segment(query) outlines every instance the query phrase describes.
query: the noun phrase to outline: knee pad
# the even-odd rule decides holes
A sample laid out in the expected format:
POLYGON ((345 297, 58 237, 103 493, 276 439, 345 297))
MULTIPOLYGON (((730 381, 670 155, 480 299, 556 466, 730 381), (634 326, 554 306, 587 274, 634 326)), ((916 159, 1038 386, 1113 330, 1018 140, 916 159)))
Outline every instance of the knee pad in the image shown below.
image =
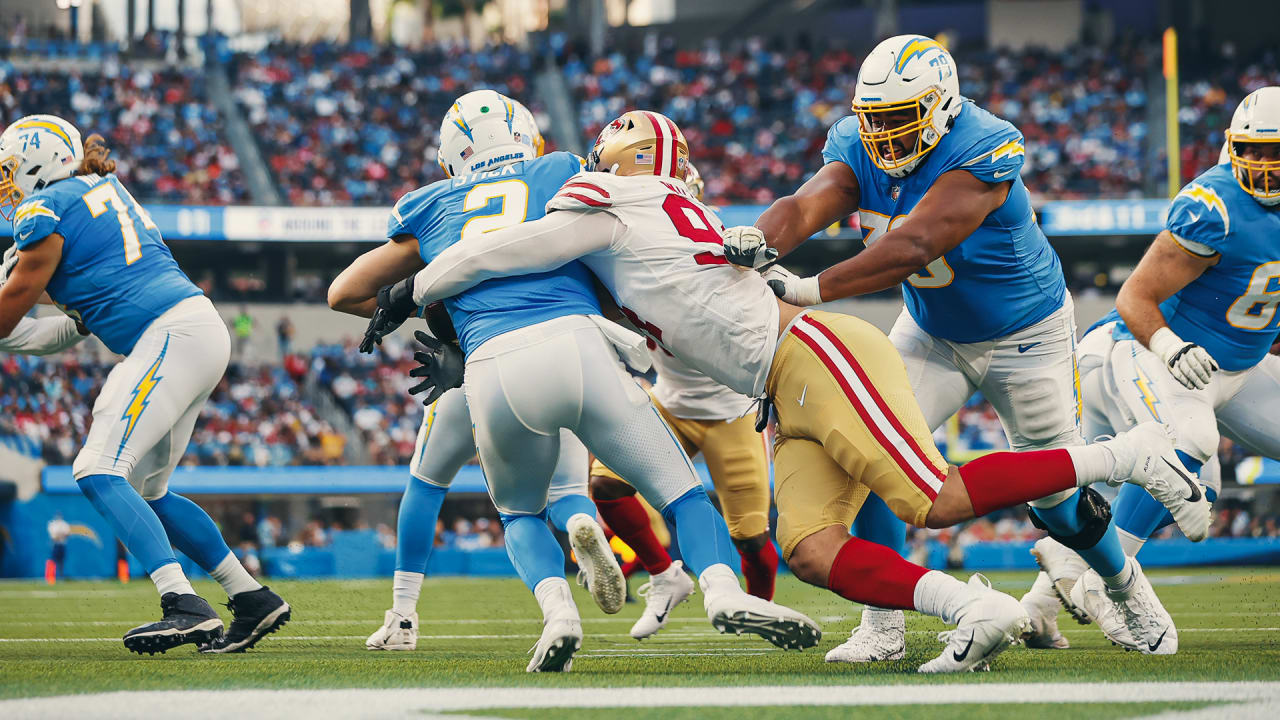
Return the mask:
POLYGON ((1039 517, 1033 507, 1029 512, 1030 520, 1035 527, 1045 531, 1057 541, 1074 550, 1086 549, 1096 546, 1106 532, 1112 516, 1110 505, 1099 492, 1090 487, 1080 488, 1076 509, 1077 517, 1081 527, 1080 531, 1071 535, 1061 535, 1050 529, 1039 517))

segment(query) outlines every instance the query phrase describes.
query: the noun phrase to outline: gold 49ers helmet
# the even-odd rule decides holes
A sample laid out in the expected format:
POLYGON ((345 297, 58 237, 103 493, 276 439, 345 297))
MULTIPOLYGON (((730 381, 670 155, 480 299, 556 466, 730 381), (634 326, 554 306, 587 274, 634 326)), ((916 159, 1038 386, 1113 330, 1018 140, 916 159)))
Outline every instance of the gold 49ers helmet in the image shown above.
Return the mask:
POLYGON ((621 175, 653 175, 684 179, 689 162, 688 145, 682 133, 673 121, 660 113, 649 111, 630 111, 614 120, 601 131, 587 160, 587 169, 621 175))

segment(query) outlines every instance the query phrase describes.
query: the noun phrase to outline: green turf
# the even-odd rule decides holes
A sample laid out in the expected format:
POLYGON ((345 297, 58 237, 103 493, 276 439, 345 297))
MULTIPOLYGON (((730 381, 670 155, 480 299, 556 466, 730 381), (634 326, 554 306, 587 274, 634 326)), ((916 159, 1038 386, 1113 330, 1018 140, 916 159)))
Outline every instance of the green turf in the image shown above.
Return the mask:
MULTIPOLYGON (((782 652, 755 638, 718 635, 706 622, 699 595, 673 612, 673 621, 661 635, 639 644, 626 634, 640 607, 629 604, 619 616, 605 616, 576 588, 587 637, 569 675, 530 675, 523 670, 540 627, 535 603, 516 580, 432 579, 425 586, 421 604, 422 632, 417 652, 370 652, 363 649, 364 638, 377 626, 390 602, 390 581, 273 582, 294 607, 293 622, 245 655, 201 656, 188 645, 154 657, 136 656, 123 649, 118 637, 130 627, 158 617, 158 601, 151 583, 61 583, 54 587, 24 582, 0 582, 0 698, 119 690, 169 689, 520 686, 649 686, 986 683, 999 682, 1275 680, 1280 661, 1280 570, 1222 568, 1149 573, 1180 628, 1180 651, 1175 657, 1156 657, 1122 652, 1110 645, 1093 626, 1079 627, 1064 614, 1059 619, 1073 647, 1066 651, 1035 651, 1017 647, 1000 656, 992 673, 958 676, 919 676, 913 670, 942 649, 933 634, 945 628, 940 621, 908 614, 908 655, 903 661, 857 666, 823 663, 824 651, 843 641, 858 621, 858 608, 828 593, 782 577, 777 599, 818 619, 826 632, 819 647, 805 652, 782 652)), ((990 574, 997 588, 1020 595, 1034 578, 1030 572, 990 574)), ((210 601, 224 598, 215 585, 205 582, 196 586, 210 601)))
MULTIPOLYGON (((930 720, 1025 720, 1052 716, 1056 720, 1093 720, 1097 718, 1120 720, 1172 710, 1190 710, 1205 707, 1208 703, 1091 703, 1065 707, 1060 704, 1020 703, 1004 705, 906 705, 884 706, 758 706, 750 708, 752 713, 772 718, 783 716, 803 717, 807 720, 856 720, 860 718, 879 720, 914 720, 925 716, 930 720)), ((626 720, 743 720, 743 709, 739 707, 689 707, 655 709, 627 708, 626 720)), ((553 717, 559 720, 593 720, 600 717, 600 708, 539 708, 533 709, 485 709, 482 716, 520 719, 553 717)), ((474 712, 457 712, 461 719, 474 712)))

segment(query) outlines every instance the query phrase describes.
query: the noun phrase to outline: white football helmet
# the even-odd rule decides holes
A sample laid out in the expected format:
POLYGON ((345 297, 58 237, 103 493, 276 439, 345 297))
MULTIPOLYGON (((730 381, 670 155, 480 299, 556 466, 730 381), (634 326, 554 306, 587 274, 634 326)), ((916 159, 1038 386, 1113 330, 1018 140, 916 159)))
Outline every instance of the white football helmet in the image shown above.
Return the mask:
POLYGON ((25 197, 42 189, 50 183, 70 177, 77 169, 83 159, 83 146, 80 133, 71 123, 52 115, 28 115, 17 120, 0 135, 0 217, 11 221, 17 207, 25 197))
POLYGON ((1280 86, 1267 86, 1254 91, 1241 102, 1234 113, 1229 127, 1226 131, 1226 150, 1236 178, 1241 187, 1264 206, 1274 206, 1280 203, 1280 155, 1271 154, 1271 159, 1250 160, 1241 156, 1239 144, 1269 143, 1280 150, 1280 86))
POLYGON ((446 114, 441 126, 438 162, 442 170, 450 177, 465 173, 485 171, 518 161, 532 159, 541 155, 545 144, 531 112, 520 103, 495 91, 486 89, 470 92, 458 98, 446 114))
POLYGON ((859 118, 861 139, 869 156, 876 165, 892 177, 904 177, 915 168, 949 130, 962 105, 954 61, 948 51, 937 41, 921 35, 900 35, 881 41, 867 57, 859 71, 852 108, 859 118))

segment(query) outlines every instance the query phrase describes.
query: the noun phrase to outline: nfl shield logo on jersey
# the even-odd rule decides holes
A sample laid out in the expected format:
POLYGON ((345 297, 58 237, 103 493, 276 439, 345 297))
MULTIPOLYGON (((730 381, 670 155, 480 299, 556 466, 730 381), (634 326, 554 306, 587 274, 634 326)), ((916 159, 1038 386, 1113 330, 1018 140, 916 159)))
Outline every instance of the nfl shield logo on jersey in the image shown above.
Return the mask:
POLYGON ((890 187, 889 194, 890 198, 893 202, 897 202, 900 196, 901 192, 901 186, 896 184, 890 187))

